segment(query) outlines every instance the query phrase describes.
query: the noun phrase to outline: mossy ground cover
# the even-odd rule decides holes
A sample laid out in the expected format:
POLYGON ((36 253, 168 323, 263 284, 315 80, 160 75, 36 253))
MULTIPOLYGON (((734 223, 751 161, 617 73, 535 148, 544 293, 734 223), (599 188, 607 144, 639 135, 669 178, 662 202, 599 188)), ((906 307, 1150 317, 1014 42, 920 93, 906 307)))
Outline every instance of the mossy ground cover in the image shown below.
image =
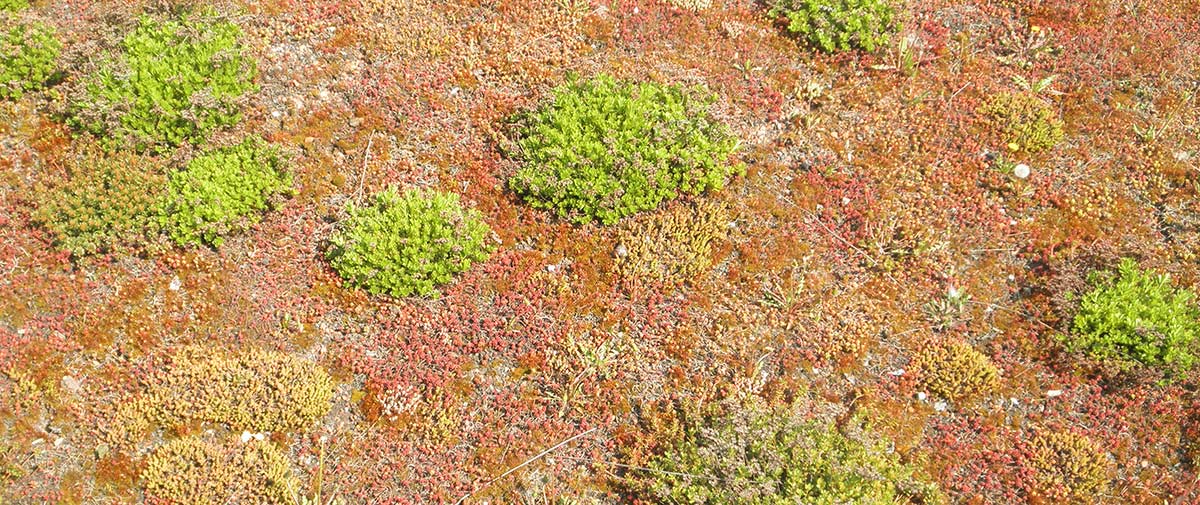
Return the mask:
POLYGON ((1101 0, 878 2, 340 0, 178 3, 0 1, 15 26, 43 26, 61 46, 52 68, 22 73, 21 96, 0 98, 0 499, 7 503, 137 503, 196 498, 224 502, 456 503, 618 503, 729 499, 729 489, 762 499, 838 500, 849 487, 888 502, 1015 503, 1199 503, 1195 470, 1197 379, 1190 334, 1200 244, 1196 76, 1200 68, 1194 1, 1171 0, 1118 9, 1101 0), (715 490, 704 483, 740 468, 764 476, 715 490))

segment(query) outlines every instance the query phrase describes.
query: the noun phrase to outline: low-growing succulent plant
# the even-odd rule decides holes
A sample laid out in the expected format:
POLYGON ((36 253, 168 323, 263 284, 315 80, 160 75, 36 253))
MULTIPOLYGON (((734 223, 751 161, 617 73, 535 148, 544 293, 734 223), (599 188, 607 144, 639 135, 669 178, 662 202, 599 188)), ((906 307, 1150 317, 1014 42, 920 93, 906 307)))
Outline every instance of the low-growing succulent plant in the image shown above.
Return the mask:
POLYGON ((914 359, 913 367, 920 373, 920 386, 934 395, 953 401, 957 401, 990 394, 999 386, 999 372, 987 357, 968 344, 958 340, 947 340, 932 343, 924 347, 914 359))
POLYGON ((1072 503, 1093 503, 1108 485, 1108 459, 1102 450, 1093 442, 1084 436, 1068 432, 1039 432, 1030 442, 1029 464, 1034 471, 1034 492, 1043 499, 1072 503))
POLYGON ((604 74, 588 80, 573 79, 553 91, 553 100, 519 118, 515 154, 524 164, 509 180, 509 186, 532 206, 556 212, 559 216, 577 223, 599 222, 607 225, 638 212, 652 209, 683 194, 695 194, 722 188, 730 176, 742 172, 742 166, 728 162, 739 143, 727 127, 714 120, 708 109, 714 98, 701 90, 650 83, 622 82, 604 74))
POLYGON ((685 439, 677 441, 663 454, 651 462, 646 475, 650 498, 657 503, 718 504, 794 504, 832 505, 847 503, 878 504, 916 503, 938 503, 942 497, 936 488, 917 479, 913 469, 901 463, 897 455, 888 451, 883 443, 868 439, 863 432, 852 438, 829 426, 793 418, 785 412, 773 412, 758 408, 740 409, 724 417, 706 419, 688 426, 685 439))
POLYGON ((278 149, 253 136, 238 144, 205 152, 189 161, 184 169, 171 172, 160 220, 162 227, 174 242, 181 245, 206 244, 219 246, 225 236, 245 229, 259 220, 262 212, 271 208, 278 197, 292 194, 292 177, 278 149))
POLYGON ((795 35, 811 46, 826 52, 846 51, 860 49, 870 52, 886 45, 894 33, 900 28, 897 14, 890 0, 770 0, 769 16, 786 19, 788 31, 795 35))
POLYGON ((308 429, 329 413, 334 389, 331 377, 317 364, 283 353, 251 349, 232 356, 208 348, 193 346, 177 350, 163 369, 150 376, 144 390, 116 407, 113 422, 105 434, 107 441, 119 445, 135 443, 156 427, 170 428, 196 422, 222 424, 235 431, 268 432, 300 432, 308 429))
POLYGON ((217 505, 229 503, 257 503, 288 504, 295 503, 295 490, 299 488, 299 482, 294 475, 288 457, 271 442, 252 439, 243 444, 234 439, 218 444, 192 436, 169 441, 155 450, 146 460, 145 466, 140 475, 147 497, 169 503, 187 503, 199 505, 217 505))
POLYGON ((71 103, 72 124, 95 135, 112 147, 129 147, 139 150, 163 150, 185 143, 201 144, 214 130, 235 125, 241 118, 240 106, 243 98, 254 89, 257 66, 240 41, 242 33, 238 26, 217 16, 213 10, 204 10, 181 18, 163 21, 144 16, 137 27, 123 38, 119 52, 102 56, 95 73, 82 80, 85 84, 71 103))
POLYGON ((165 190, 166 178, 160 165, 153 159, 129 153, 104 153, 97 149, 87 149, 70 161, 68 179, 45 190, 38 195, 34 219, 51 232, 55 238, 56 246, 78 256, 124 250, 136 250, 154 235, 155 224, 159 203, 165 190))
POLYGON ((656 282, 670 282, 687 280, 703 272, 712 262, 711 254, 713 242, 722 240, 727 233, 729 220, 727 208, 721 203, 704 201, 688 204, 671 205, 659 211, 640 214, 622 223, 617 235, 614 261, 618 274, 624 277, 656 282))
POLYGON ((0 0, 0 11, 18 11, 29 7, 29 0, 0 0))
POLYGON ((438 296, 437 288, 468 268, 474 263, 487 259, 494 247, 490 241, 490 230, 477 210, 462 207, 457 194, 434 191, 406 191, 402 193, 390 188, 374 195, 370 205, 363 207, 351 205, 339 231, 331 237, 327 257, 335 271, 352 284, 373 293, 401 297, 413 295, 422 296, 438 296))
POLYGON ((55 36, 54 30, 44 24, 20 22, 0 11, 0 22, 10 26, 0 29, 0 100, 9 99, 20 99, 24 94, 41 88, 54 78, 57 70, 57 62, 62 46, 55 36))
POLYGON ((1135 261, 1126 257, 1119 264, 1116 272, 1094 272, 1090 277, 1094 289, 1082 296, 1078 313, 1073 320, 1071 331, 1062 338, 1068 349, 1082 351, 1094 358, 1117 363, 1124 370, 1139 364, 1162 370, 1173 375, 1191 370, 1200 358, 1200 311, 1195 294, 1190 290, 1174 287, 1167 276, 1141 270, 1135 261))
POLYGON ((1054 109, 1034 93, 1027 91, 1020 92, 1002 92, 988 98, 980 110, 988 117, 993 126, 1001 131, 1010 150, 1016 151, 1037 152, 1052 148, 1062 140, 1064 135, 1063 123, 1054 109))

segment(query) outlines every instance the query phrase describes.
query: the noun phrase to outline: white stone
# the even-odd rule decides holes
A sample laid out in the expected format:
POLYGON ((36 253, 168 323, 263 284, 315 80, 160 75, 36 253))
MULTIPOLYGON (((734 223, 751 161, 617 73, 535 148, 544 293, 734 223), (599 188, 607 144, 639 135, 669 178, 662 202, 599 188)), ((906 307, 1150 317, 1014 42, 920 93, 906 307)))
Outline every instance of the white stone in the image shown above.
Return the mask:
POLYGON ((1016 165, 1013 169, 1013 175, 1020 179, 1025 179, 1029 176, 1031 172, 1031 168, 1026 164, 1022 163, 1016 165))
POLYGON ((241 442, 243 443, 247 443, 254 436, 248 431, 243 431, 243 432, 240 437, 241 442))
POLYGON ((934 410, 939 412, 947 410, 948 406, 948 404, 944 401, 937 401, 934 405, 934 410))
POLYGON ((902 376, 906 373, 904 369, 897 369, 889 372, 888 371, 889 375, 896 376, 902 376))
POLYGON ((1064 393, 1062 392, 1064 391, 1055 389, 1056 390, 1050 390, 1046 391, 1046 395, 1048 398, 1052 398, 1060 396, 1064 393))
POLYGON ((181 280, 178 276, 174 276, 169 285, 169 290, 173 291, 177 291, 181 288, 182 284, 181 280))
POLYGON ((921 401, 923 401, 927 399, 927 394, 924 392, 918 392, 917 395, 917 399, 921 401))

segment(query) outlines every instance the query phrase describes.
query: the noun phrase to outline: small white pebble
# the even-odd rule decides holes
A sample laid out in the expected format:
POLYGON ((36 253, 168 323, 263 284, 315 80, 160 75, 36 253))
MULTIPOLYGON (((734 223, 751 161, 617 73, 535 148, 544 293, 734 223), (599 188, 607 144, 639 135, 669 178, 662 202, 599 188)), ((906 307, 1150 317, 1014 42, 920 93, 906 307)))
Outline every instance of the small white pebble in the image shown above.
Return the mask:
POLYGON ((557 269, 557 265, 551 264, 552 265, 547 265, 546 270, 550 273, 555 273, 557 269))
POLYGON ((946 411, 948 407, 948 404, 944 401, 937 401, 934 405, 934 410, 939 412, 946 411))
POLYGON ((177 291, 181 288, 182 284, 181 280, 178 276, 174 276, 169 285, 169 290, 173 291, 177 291))
POLYGON ((1060 396, 1064 393, 1062 392, 1064 391, 1055 389, 1056 390, 1050 390, 1046 391, 1046 395, 1048 398, 1052 398, 1060 396))
POLYGON ((625 245, 619 243, 615 250, 615 256, 622 258, 628 256, 628 251, 625 245))
POLYGON ((897 369, 889 372, 888 371, 889 375, 896 376, 901 376, 905 374, 905 370, 903 369, 897 369))
POLYGON ((271 112, 272 117, 276 119, 280 118, 282 115, 281 111, 276 110, 271 112))
POLYGON ((925 401, 927 398, 927 394, 924 392, 918 392, 917 395, 917 399, 920 401, 925 401))
POLYGON ((82 384, 80 380, 70 375, 64 375, 61 380, 61 383, 64 389, 76 394, 82 391, 82 384))
POLYGON ((1013 406, 1015 407, 1020 405, 1020 403, 1018 399, 1014 397, 1010 397, 1009 399, 1009 403, 1013 406))
POLYGON ((247 443, 254 436, 249 432, 244 430, 240 437, 241 442, 243 443, 247 443))
POLYGON ((1029 176, 1031 172, 1031 168, 1026 164, 1022 163, 1016 165, 1013 169, 1013 175, 1020 179, 1025 179, 1029 176))

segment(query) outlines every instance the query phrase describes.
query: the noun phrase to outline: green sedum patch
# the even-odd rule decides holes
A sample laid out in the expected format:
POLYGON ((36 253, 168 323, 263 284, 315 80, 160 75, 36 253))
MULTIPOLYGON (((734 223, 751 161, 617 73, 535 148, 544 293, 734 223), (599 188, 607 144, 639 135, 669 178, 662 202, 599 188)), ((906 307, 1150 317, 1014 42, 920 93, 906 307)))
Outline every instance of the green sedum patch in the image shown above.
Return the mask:
POLYGON ((191 160, 184 169, 172 173, 169 177, 167 193, 160 222, 163 228, 174 242, 180 245, 204 244, 219 246, 226 235, 242 231, 259 220, 261 212, 270 208, 277 197, 292 194, 292 175, 286 170, 285 163, 277 149, 255 136, 236 145, 209 151, 191 160))
POLYGON ((1083 351, 1094 358, 1116 362, 1123 370, 1139 364, 1175 373, 1191 370, 1197 361, 1197 347, 1200 343, 1200 310, 1197 306, 1195 294, 1191 290, 1174 288, 1167 276, 1142 271, 1131 258, 1120 261, 1116 276, 1100 272, 1093 273, 1090 280, 1095 287, 1082 298, 1079 312, 1074 319, 1071 335, 1063 337, 1069 349, 1083 351))
POLYGON ((474 263, 485 260, 494 248, 489 242, 490 230, 477 210, 462 208, 458 195, 433 191, 408 191, 400 193, 391 188, 375 195, 371 205, 364 207, 351 205, 339 231, 333 235, 327 256, 332 266, 343 278, 373 294, 383 294, 399 297, 414 295, 438 297, 437 286, 449 281, 457 274, 466 270, 474 263))
POLYGON ((15 11, 22 10, 30 6, 28 0, 0 0, 0 11, 15 11))
POLYGON ((187 143, 202 143, 217 129, 235 125, 240 119, 240 105, 244 96, 255 89, 256 64, 239 40, 243 32, 233 23, 218 19, 212 10, 174 20, 158 21, 144 16, 137 28, 124 37, 119 53, 103 58, 97 72, 86 80, 88 84, 72 105, 74 125, 103 139, 114 147, 131 147, 138 150, 161 150, 187 143))
POLYGON ((554 90, 552 101, 520 119, 517 151, 524 164, 509 181, 510 187, 533 207, 550 210, 575 223, 598 221, 607 225, 638 212, 652 209, 683 194, 698 194, 711 189, 721 189, 729 176, 742 172, 742 167, 729 164, 727 160, 740 144, 727 127, 717 122, 707 111, 714 98, 700 90, 649 83, 622 83, 605 74, 587 81, 573 80, 554 90))
POLYGON ((160 166, 151 159, 128 153, 103 154, 98 149, 83 154, 69 165, 68 179, 39 193, 33 218, 53 234, 57 247, 70 252, 77 257, 91 254, 138 249, 153 235, 153 228, 166 179, 160 166))
POLYGON ((787 19, 787 30, 812 46, 826 52, 837 52, 859 49, 871 52, 888 44, 891 35, 901 28, 891 0, 772 0, 769 16, 787 19))
POLYGON ((650 491, 653 502, 688 504, 804 504, 808 505, 938 503, 942 496, 936 489, 915 479, 913 470, 900 462, 897 454, 889 452, 884 444, 864 438, 858 433, 853 439, 829 427, 796 419, 784 412, 771 412, 753 408, 739 410, 729 416, 707 420, 687 429, 687 436, 649 464, 650 491))
POLYGON ((40 23, 24 23, 13 21, 11 17, 0 13, 0 20, 7 24, 13 22, 10 28, 0 28, 0 99, 20 99, 25 93, 42 88, 56 73, 57 61, 62 47, 52 29, 40 23))

